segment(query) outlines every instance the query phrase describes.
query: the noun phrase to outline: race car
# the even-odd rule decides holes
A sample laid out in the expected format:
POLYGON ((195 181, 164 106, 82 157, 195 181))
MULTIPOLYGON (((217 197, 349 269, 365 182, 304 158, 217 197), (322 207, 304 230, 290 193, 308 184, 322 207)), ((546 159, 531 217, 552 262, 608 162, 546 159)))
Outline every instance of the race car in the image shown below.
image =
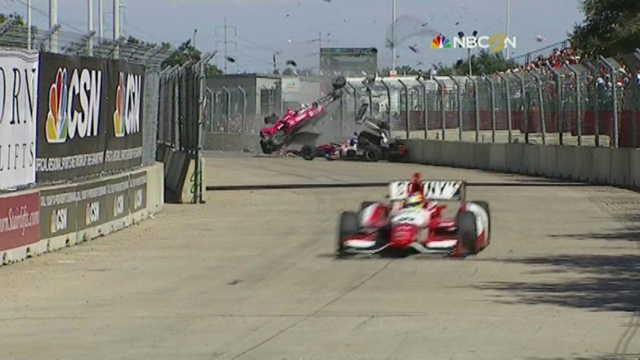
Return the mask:
POLYGON ((351 139, 341 144, 339 143, 332 142, 315 147, 308 145, 304 145, 300 151, 300 155, 306 160, 312 160, 316 157, 323 157, 328 160, 345 159, 363 159, 369 161, 379 161, 379 155, 374 149, 359 147, 358 144, 358 135, 356 132, 351 139))
POLYGON ((280 149, 291 141, 299 130, 310 123, 321 115, 325 113, 327 105, 339 99, 342 95, 342 88, 347 85, 345 77, 338 77, 333 82, 333 86, 334 90, 329 94, 319 99, 310 105, 306 106, 296 111, 288 109, 280 120, 274 121, 274 116, 266 117, 264 122, 270 125, 260 130, 260 143, 263 153, 270 154, 280 149))
POLYGON ((462 257, 479 253, 489 245, 491 237, 491 225, 489 205, 484 201, 467 202, 465 198, 466 186, 464 181, 422 181, 419 174, 415 174, 410 181, 394 181, 389 184, 389 202, 363 202, 359 212, 346 211, 341 214, 339 227, 337 257, 346 257, 359 254, 371 255, 388 251, 407 253, 411 252, 443 254, 453 257, 462 257), (454 218, 447 218, 442 214, 447 206, 443 201, 457 201, 461 204, 454 218))

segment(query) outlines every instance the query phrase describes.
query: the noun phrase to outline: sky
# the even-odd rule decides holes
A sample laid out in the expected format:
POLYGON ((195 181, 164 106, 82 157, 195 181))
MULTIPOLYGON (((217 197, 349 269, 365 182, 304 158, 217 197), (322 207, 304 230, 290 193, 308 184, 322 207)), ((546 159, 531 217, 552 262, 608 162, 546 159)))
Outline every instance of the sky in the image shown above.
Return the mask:
MULTIPOLYGON (((122 5, 122 27, 125 35, 131 35, 152 42, 166 41, 176 45, 193 37, 196 28, 196 46, 205 52, 219 50, 213 62, 222 67, 224 59, 223 26, 226 18, 228 26, 228 54, 237 60, 235 64, 229 64, 229 73, 244 72, 264 72, 273 70, 272 57, 277 52, 278 68, 284 68, 286 60, 294 60, 299 68, 318 69, 319 33, 324 47, 375 47, 379 49, 378 58, 379 68, 391 65, 391 55, 385 40, 391 25, 391 0, 139 0, 120 0, 122 5)), ((396 16, 400 19, 399 32, 408 33, 404 27, 411 23, 424 24, 435 34, 441 33, 450 38, 460 31, 470 33, 477 30, 481 36, 506 32, 507 0, 397 0, 396 16)), ((511 35, 517 38, 517 48, 512 50, 512 57, 564 40, 575 25, 583 20, 578 0, 511 0, 511 35), (537 35, 546 39, 542 42, 536 41, 537 35)), ((397 44, 397 64, 426 69, 439 62, 449 64, 466 57, 466 49, 430 50, 433 34, 422 34, 397 44), (419 53, 414 53, 408 46, 415 46, 419 53)), ((87 0, 58 0, 58 23, 67 31, 87 31, 87 0)), ((32 18, 35 26, 48 27, 48 0, 32 0, 32 18)), ((26 15, 26 0, 0 0, 0 12, 26 15)), ((112 0, 104 0, 106 36, 112 36, 112 0)), ((94 0, 94 24, 97 31, 97 0, 94 0)))

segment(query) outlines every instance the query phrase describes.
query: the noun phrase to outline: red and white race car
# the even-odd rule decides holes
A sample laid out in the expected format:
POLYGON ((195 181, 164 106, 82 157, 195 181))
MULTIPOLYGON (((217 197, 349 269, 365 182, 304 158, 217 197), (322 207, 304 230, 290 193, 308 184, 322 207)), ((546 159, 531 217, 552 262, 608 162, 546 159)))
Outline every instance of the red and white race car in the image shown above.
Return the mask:
POLYGON ((389 184, 388 202, 363 202, 359 212, 342 212, 340 222, 337 255, 341 257, 358 254, 372 255, 385 250, 412 250, 422 253, 440 253, 452 256, 464 256, 478 253, 490 244, 491 224, 489 206, 485 201, 466 202, 465 198, 466 186, 465 181, 420 181, 420 174, 415 174, 411 181, 394 181, 389 184), (438 201, 460 201, 460 206, 454 218, 445 218, 442 213, 447 206, 438 201))

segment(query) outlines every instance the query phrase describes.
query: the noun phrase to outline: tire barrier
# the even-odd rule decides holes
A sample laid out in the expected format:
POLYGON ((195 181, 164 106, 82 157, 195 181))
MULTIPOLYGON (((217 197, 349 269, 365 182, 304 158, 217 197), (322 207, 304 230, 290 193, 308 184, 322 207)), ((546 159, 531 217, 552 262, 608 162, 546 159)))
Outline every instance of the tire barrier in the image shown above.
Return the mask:
POLYGON ((126 173, 78 183, 44 187, 32 190, 0 194, 0 265, 10 264, 48 252, 82 243, 138 223, 161 210, 164 202, 164 188, 163 165, 159 163, 154 165, 126 173))
POLYGON ((640 188, 640 149, 565 146, 551 145, 467 143, 425 140, 407 140, 411 162, 424 164, 477 169, 551 178, 555 178, 628 188, 640 188), (473 160, 469 161, 471 153, 473 160))

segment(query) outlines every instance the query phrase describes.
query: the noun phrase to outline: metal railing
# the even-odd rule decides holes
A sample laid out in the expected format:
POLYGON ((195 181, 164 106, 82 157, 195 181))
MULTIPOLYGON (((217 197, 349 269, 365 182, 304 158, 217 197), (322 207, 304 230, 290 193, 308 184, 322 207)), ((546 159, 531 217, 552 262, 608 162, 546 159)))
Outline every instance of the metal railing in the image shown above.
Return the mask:
POLYGON ((59 24, 52 29, 41 29, 32 27, 30 35, 26 26, 18 25, 13 18, 0 25, 0 47, 27 49, 49 52, 72 56, 86 56, 98 58, 117 58, 132 63, 145 65, 150 70, 159 69, 162 63, 174 49, 170 47, 147 43, 131 38, 122 37, 117 40, 97 37, 95 32, 87 33, 81 33, 64 30, 59 24))

